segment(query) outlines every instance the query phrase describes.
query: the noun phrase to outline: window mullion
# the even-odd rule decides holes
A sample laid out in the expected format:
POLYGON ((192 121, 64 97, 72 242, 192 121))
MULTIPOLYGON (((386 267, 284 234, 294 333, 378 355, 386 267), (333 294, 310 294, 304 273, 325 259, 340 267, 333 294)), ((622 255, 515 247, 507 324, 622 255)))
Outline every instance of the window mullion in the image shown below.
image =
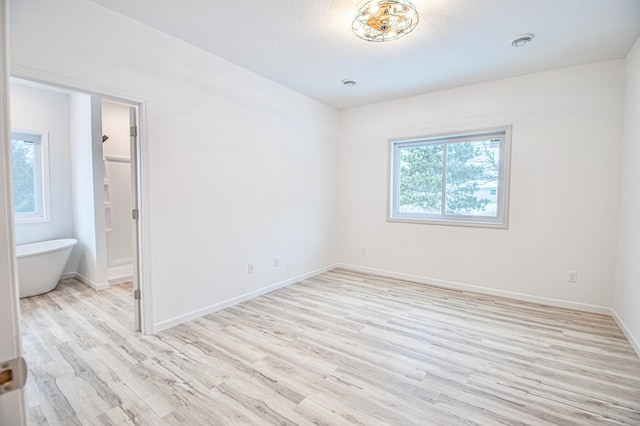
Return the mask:
POLYGON ((444 216, 445 214, 446 187, 446 174, 447 152, 447 143, 443 143, 443 154, 442 159, 443 157, 442 172, 442 179, 441 202, 441 215, 444 216))

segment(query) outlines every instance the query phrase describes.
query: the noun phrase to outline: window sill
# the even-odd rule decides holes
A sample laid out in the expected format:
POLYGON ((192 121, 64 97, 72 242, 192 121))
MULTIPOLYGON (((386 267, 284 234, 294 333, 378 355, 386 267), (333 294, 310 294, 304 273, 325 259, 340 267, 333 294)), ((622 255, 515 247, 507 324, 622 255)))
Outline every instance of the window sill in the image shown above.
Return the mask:
POLYGON ((15 225, 29 224, 44 223, 50 223, 51 219, 47 217, 43 218, 44 217, 25 217, 21 218, 15 217, 14 221, 15 225))
POLYGON ((431 219, 433 218, 426 219, 411 217, 388 217, 386 222, 401 223, 405 223, 427 225, 441 225, 448 226, 471 227, 480 228, 501 229, 508 230, 508 223, 493 221, 480 221, 445 219, 431 219))

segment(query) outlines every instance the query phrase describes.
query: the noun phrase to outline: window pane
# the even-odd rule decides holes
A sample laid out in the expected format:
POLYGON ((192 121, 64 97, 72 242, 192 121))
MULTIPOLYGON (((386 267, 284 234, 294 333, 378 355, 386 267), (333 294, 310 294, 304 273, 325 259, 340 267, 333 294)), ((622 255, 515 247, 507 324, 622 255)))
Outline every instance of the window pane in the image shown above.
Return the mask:
POLYGON ((507 127, 502 129, 427 137, 420 139, 392 141, 390 149, 392 170, 390 192, 392 205, 389 214, 389 221, 496 228, 508 228, 508 212, 511 129, 507 127))
POLYGON ((443 144, 433 144, 431 145, 402 147, 398 149, 399 163, 399 171, 398 176, 399 180, 398 213, 441 214, 442 202, 442 182, 443 144))
POLYGON ((35 138, 16 137, 12 135, 11 145, 12 149, 13 182, 14 204, 14 209, 15 213, 26 214, 33 214, 37 213, 37 177, 35 168, 36 164, 36 143, 35 138))
POLYGON ((445 203, 445 213, 449 215, 482 216, 497 217, 497 204, 499 189, 499 165, 500 139, 490 140, 447 144, 445 203))

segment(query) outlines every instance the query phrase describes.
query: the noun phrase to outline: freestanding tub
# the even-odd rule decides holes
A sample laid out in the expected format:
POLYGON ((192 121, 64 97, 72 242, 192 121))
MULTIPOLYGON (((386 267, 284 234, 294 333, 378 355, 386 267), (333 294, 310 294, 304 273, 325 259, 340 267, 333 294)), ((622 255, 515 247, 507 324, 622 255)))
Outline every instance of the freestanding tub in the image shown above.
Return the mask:
POLYGON ((77 239, 60 239, 20 245, 16 246, 16 252, 18 272, 18 277, 19 297, 22 298, 42 294, 53 290, 59 282, 70 255, 72 249, 77 243, 77 239))

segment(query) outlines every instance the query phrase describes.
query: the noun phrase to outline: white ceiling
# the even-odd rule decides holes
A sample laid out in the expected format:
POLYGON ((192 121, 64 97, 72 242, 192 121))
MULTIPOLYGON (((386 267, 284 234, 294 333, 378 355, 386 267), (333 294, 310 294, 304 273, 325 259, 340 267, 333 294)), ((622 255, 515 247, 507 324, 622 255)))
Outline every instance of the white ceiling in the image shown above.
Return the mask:
POLYGON ((339 109, 480 82, 569 66, 624 57, 640 34, 640 0, 413 0, 421 17, 418 27, 403 39, 382 43, 370 43, 355 37, 350 27, 360 0, 91 0, 201 48, 328 105, 339 109), (534 41, 524 48, 511 47, 510 40, 520 33, 535 33, 534 41), (343 78, 357 79, 358 85, 349 89, 340 83, 343 78))

